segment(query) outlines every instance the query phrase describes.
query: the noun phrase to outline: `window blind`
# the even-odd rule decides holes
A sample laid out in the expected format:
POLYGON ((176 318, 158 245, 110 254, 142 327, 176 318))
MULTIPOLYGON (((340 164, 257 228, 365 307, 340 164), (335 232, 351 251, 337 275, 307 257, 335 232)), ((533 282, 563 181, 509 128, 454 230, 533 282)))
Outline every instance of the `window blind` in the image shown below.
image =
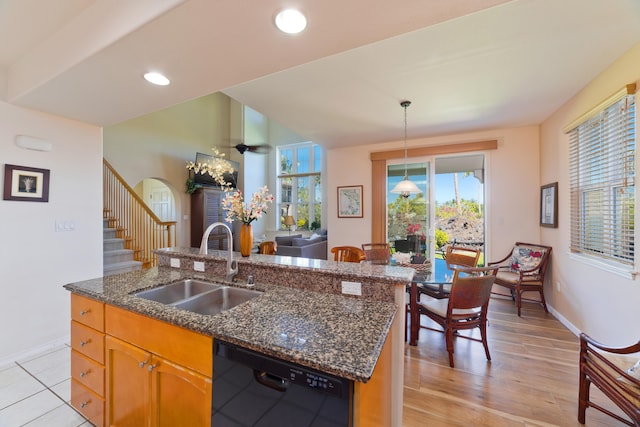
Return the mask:
POLYGON ((570 191, 571 219, 570 230, 572 251, 592 255, 607 261, 633 266, 634 262, 635 165, 635 95, 623 95, 620 99, 594 113, 593 115, 569 131, 570 143, 570 191))

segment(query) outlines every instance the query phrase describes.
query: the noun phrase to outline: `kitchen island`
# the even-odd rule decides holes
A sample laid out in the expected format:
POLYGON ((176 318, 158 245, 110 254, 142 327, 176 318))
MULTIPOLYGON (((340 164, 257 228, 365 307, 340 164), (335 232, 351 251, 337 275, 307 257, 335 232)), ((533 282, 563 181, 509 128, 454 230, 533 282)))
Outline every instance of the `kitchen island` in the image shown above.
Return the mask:
MULTIPOLYGON (((354 425, 370 425, 370 416, 378 419, 379 425, 394 425, 399 413, 401 418, 402 376, 398 382, 397 371, 402 375, 402 358, 398 369, 397 341, 402 346, 404 316, 397 316, 399 294, 404 305, 404 286, 410 282, 413 271, 405 268, 342 263, 286 257, 259 255, 244 258, 234 255, 240 269, 235 281, 226 285, 243 287, 250 274, 256 283, 252 288, 264 292, 261 296, 216 315, 202 315, 131 295, 139 291, 190 278, 223 283, 226 251, 211 251, 210 255, 198 255, 197 250, 189 248, 172 248, 158 251, 159 266, 151 269, 65 285, 75 296, 104 304, 103 329, 107 349, 103 358, 106 374, 105 385, 102 390, 108 418, 115 398, 108 393, 117 386, 110 375, 110 353, 110 342, 117 339, 118 345, 131 343, 157 357, 172 353, 165 342, 154 343, 145 338, 156 326, 155 321, 175 328, 176 333, 190 332, 195 342, 204 337, 198 353, 206 353, 203 361, 188 354, 181 356, 182 364, 193 369, 200 380, 211 379, 211 340, 219 339, 266 355, 347 379, 355 382, 353 408, 354 425), (342 281, 360 283, 361 296, 342 295, 342 281), (135 333, 136 328, 125 325, 138 325, 145 333, 135 333)), ((100 417, 91 420, 99 424, 100 417)), ((72 319, 80 317, 72 312, 72 319)))

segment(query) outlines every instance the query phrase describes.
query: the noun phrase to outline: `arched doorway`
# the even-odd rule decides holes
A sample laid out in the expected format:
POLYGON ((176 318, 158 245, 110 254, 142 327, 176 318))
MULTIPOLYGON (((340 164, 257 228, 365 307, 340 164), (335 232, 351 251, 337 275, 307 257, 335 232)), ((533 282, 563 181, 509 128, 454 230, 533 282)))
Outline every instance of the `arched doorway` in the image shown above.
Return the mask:
POLYGON ((174 196, 172 191, 162 180, 151 178, 145 178, 134 187, 134 191, 143 199, 145 203, 158 217, 162 221, 176 221, 176 205, 174 196))

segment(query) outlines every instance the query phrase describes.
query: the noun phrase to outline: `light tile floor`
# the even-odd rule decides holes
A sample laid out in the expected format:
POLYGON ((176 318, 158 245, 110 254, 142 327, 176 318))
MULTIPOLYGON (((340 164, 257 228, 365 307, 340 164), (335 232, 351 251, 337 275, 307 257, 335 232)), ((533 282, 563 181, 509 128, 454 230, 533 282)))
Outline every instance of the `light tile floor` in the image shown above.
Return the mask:
POLYGON ((88 427, 92 425, 69 405, 70 397, 70 347, 64 346, 49 351, 44 354, 16 362, 12 365, 0 367, 0 427, 17 427, 21 426, 36 427, 88 427))

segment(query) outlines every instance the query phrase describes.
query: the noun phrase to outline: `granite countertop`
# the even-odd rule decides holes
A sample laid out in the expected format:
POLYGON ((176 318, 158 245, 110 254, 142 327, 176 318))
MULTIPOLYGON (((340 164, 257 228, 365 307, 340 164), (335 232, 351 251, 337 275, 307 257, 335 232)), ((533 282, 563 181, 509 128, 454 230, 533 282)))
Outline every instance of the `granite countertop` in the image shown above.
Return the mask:
POLYGON ((165 267, 155 268, 68 284, 64 286, 69 291, 220 339, 278 358, 356 381, 366 382, 370 379, 397 310, 395 303, 349 297, 257 282, 252 289, 263 291, 263 295, 216 315, 201 315, 130 295, 135 292, 188 278, 193 278, 227 284, 231 286, 246 287, 238 284, 227 283, 210 275, 165 267))

